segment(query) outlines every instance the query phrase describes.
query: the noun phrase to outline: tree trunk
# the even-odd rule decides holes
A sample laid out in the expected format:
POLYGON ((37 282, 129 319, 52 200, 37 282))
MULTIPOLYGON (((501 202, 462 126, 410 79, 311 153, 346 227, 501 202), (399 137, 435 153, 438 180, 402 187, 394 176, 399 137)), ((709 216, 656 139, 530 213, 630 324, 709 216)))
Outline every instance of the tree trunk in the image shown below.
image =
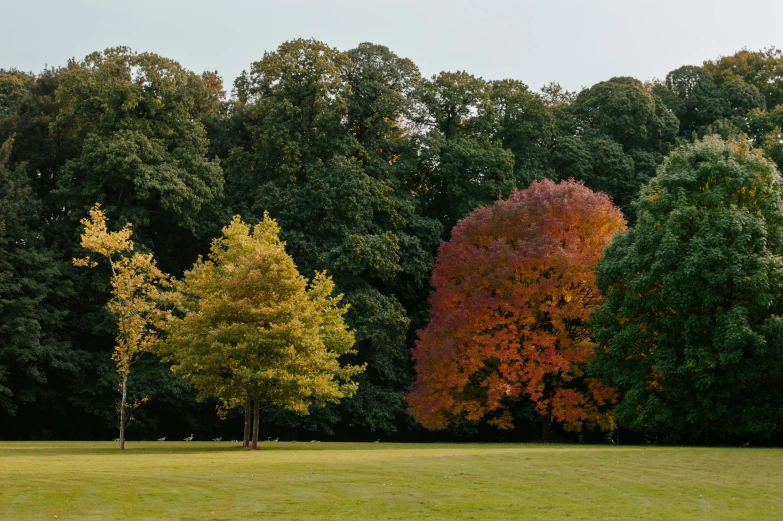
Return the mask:
POLYGON ((250 398, 249 393, 246 393, 246 401, 244 409, 244 428, 243 447, 248 447, 249 443, 250 436, 250 432, 251 410, 252 402, 250 398))
POLYGON ((125 439, 125 415, 127 392, 127 376, 126 374, 122 376, 121 397, 120 411, 119 432, 119 449, 124 451, 125 439))
POLYGON ((258 448, 259 426, 259 421, 260 403, 258 399, 254 399, 253 402, 253 425, 252 446, 253 451, 258 448))
POLYGON ((551 415, 547 414, 543 419, 542 424, 542 442, 549 442, 551 434, 551 415))

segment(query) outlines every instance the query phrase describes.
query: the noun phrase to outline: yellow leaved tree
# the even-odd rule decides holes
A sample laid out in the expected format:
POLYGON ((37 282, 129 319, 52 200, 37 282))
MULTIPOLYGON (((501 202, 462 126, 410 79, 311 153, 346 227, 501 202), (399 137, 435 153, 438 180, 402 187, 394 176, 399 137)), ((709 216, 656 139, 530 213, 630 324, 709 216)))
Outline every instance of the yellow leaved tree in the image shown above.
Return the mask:
POLYGON ((251 228, 237 216, 223 231, 223 236, 214 240, 207 260, 199 259, 177 284, 175 296, 177 315, 168 325, 165 339, 155 349, 164 359, 173 363, 171 370, 187 378, 202 398, 213 397, 221 400, 224 410, 240 406, 245 408, 245 445, 249 444, 249 411, 253 412, 252 448, 257 448, 260 403, 282 407, 306 415, 310 406, 336 402, 355 393, 358 385, 350 378, 363 370, 364 366, 340 365, 340 355, 353 353, 354 335, 342 319, 348 306, 340 306, 341 295, 333 296, 334 283, 325 273, 317 273, 309 283, 298 271, 279 236, 279 226, 266 214, 263 221, 251 228))
MULTIPOLYGON (((117 321, 117 332, 115 348, 112 357, 116 364, 120 378, 119 431, 119 449, 125 449, 125 427, 128 409, 137 404, 127 404, 127 386, 131 365, 137 357, 158 342, 159 333, 171 316, 170 311, 161 306, 163 299, 163 289, 172 287, 171 279, 157 267, 152 254, 145 254, 133 251, 131 224, 126 224, 120 231, 110 232, 106 226, 107 218, 97 203, 90 211, 90 219, 82 219, 84 230, 81 237, 81 247, 93 252, 107 261, 111 271, 111 298, 108 303, 108 308, 117 321)), ((73 259, 75 266, 95 268, 99 263, 89 256, 73 259)))

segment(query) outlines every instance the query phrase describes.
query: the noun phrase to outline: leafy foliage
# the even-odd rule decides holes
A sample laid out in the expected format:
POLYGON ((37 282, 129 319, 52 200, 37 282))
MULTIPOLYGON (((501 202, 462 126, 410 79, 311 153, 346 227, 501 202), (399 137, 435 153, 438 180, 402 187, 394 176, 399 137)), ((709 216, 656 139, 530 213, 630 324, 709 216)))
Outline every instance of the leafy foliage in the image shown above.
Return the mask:
POLYGON ((706 67, 684 66, 668 74, 664 83, 657 85, 654 89, 665 101, 680 121, 680 134, 688 138, 693 132, 703 136, 713 123, 721 119, 730 119, 744 116, 753 109, 763 109, 766 101, 756 87, 739 78, 734 78, 719 84, 706 67))
MULTIPOLYGON (((326 269, 349 307, 343 318, 355 335, 354 352, 341 355, 340 364, 367 367, 351 379, 360 387, 353 396, 300 415, 272 405, 264 410, 264 428, 293 435, 305 428, 314 435, 363 438, 378 430, 405 440, 426 436, 406 413, 405 398, 416 378, 410 354, 416 331, 428 327, 429 279, 440 240, 450 240, 455 225, 473 211, 543 179, 583 181, 587 188, 607 193, 632 224, 637 220, 634 201, 675 146, 712 133, 730 141, 744 141, 783 167, 783 91, 781 50, 748 51, 673 70, 664 80, 647 83, 619 76, 573 93, 552 82, 536 93, 518 79, 487 81, 464 71, 447 71, 424 79, 414 63, 381 45, 363 43, 345 53, 318 41, 299 39, 266 54, 237 79, 229 99, 216 72, 195 74, 171 59, 118 46, 35 74, 0 68, 0 143, 7 143, 2 154, 0 230, 0 326, 7 341, 0 348, 1 411, 15 414, 13 423, 0 421, 0 437, 104 437, 114 421, 116 319, 105 305, 112 289, 109 265, 79 271, 68 264, 80 252, 80 221, 97 200, 112 221, 134 223, 134 240, 141 253, 153 253, 163 271, 182 274, 235 213, 252 223, 262 222, 266 211, 282 225, 281 237, 302 275, 312 279, 326 269)), ((214 400, 198 404, 195 391, 152 353, 143 353, 135 363, 127 401, 151 398, 134 416, 133 436, 159 437, 183 426, 219 433, 237 417, 229 412, 227 425, 215 421, 214 400)), ((532 400, 501 400, 518 427, 512 434, 465 422, 437 437, 525 439, 540 420, 532 400)))
POLYGON ((0 148, 0 339, 0 414, 15 415, 21 405, 33 402, 45 394, 51 371, 73 370, 72 356, 62 330, 65 311, 59 307, 59 298, 70 296, 70 286, 62 280, 65 267, 46 246, 41 235, 38 212, 40 203, 33 193, 22 168, 10 169, 8 164, 14 142, 9 139, 0 148))
MULTIPOLYGON (((774 47, 758 51, 751 51, 744 49, 730 56, 723 57, 717 60, 704 62, 705 67, 713 76, 718 84, 731 84, 739 81, 752 87, 763 96, 766 107, 773 108, 783 104, 783 51, 774 47)), ((740 90, 748 90, 745 86, 740 90)))
POLYGON ((601 302, 592 271, 612 236, 625 227, 624 219, 605 194, 597 194, 573 181, 556 184, 546 179, 491 206, 479 208, 457 225, 450 240, 441 246, 432 281, 435 291, 431 298, 431 322, 420 332, 414 356, 419 377, 408 398, 413 416, 428 428, 442 428, 463 418, 474 421, 489 417, 491 423, 506 430, 512 427, 507 401, 526 397, 534 402, 539 413, 576 430, 585 423, 607 429, 612 427, 612 415, 601 408, 615 399, 614 390, 583 374, 585 365, 592 357, 595 348, 585 324, 591 310, 601 302))
MULTIPOLYGON (((246 397, 306 415, 310 406, 336 402, 355 393, 357 386, 350 378, 363 370, 361 366, 339 365, 339 356, 353 352, 354 337, 342 318, 348 308, 339 306, 342 295, 332 296, 334 285, 324 272, 319 272, 310 283, 300 275, 279 237, 279 227, 267 216, 252 229, 237 217, 223 230, 223 237, 213 241, 208 261, 199 260, 178 285, 175 300, 181 316, 170 324, 166 341, 158 351, 173 363, 172 370, 186 377, 202 396, 219 398, 226 410, 244 404, 246 397)), ((259 440, 256 426, 253 442, 259 440)))
MULTIPOLYGON (((159 333, 170 317, 170 312, 160 307, 163 300, 162 290, 171 286, 170 278, 156 266, 152 254, 132 253, 134 245, 130 239, 132 235, 131 225, 127 224, 118 232, 110 232, 107 227, 105 214, 97 204, 90 210, 90 219, 81 220, 84 227, 81 243, 82 248, 95 253, 107 260, 111 269, 111 298, 108 303, 108 309, 116 319, 118 332, 112 357, 121 380, 121 401, 119 407, 120 449, 124 449, 127 399, 127 382, 131 366, 141 353, 149 351, 158 341, 159 333)), ((88 256, 72 260, 76 266, 94 268, 99 263, 88 256)), ((131 404, 132 409, 147 399, 143 398, 131 404)))
POLYGON ((673 145, 678 127, 677 119, 656 94, 633 78, 618 77, 583 90, 565 110, 561 110, 560 133, 553 153, 555 169, 562 179, 572 178, 584 181, 589 188, 608 193, 616 204, 628 215, 632 214, 631 202, 641 187, 655 174, 655 170, 673 145))
POLYGON ((202 117, 216 111, 221 89, 219 81, 209 74, 200 77, 182 68, 177 62, 149 53, 136 54, 123 46, 90 55, 80 62, 72 62, 59 73, 56 95, 60 108, 50 130, 56 138, 75 136, 80 145, 80 153, 66 162, 57 172, 57 195, 68 216, 80 215, 96 201, 101 203, 106 213, 121 222, 133 222, 142 242, 155 248, 172 269, 178 268, 177 244, 188 248, 187 239, 198 237, 210 229, 210 217, 215 218, 223 187, 222 171, 217 161, 206 158, 208 143, 202 117))
POLYGON ((514 186, 513 174, 514 166, 513 154, 502 146, 491 134, 491 85, 465 72, 449 73, 443 72, 426 84, 423 99, 428 111, 427 125, 431 129, 421 139, 418 183, 415 189, 421 202, 424 214, 442 223, 444 232, 448 234, 458 220, 466 216, 477 206, 491 202, 501 195, 507 195, 514 186))
POLYGON ((780 429, 783 364, 781 311, 783 283, 783 206, 780 175, 771 163, 744 143, 726 143, 715 136, 679 149, 669 157, 656 178, 641 192, 637 205, 638 224, 612 242, 598 268, 597 285, 607 298, 593 320, 594 336, 603 347, 595 361, 595 370, 608 384, 618 386, 622 397, 617 408, 620 424, 669 440, 713 434, 770 434, 780 429))
POLYGON ((304 274, 327 270, 335 275, 335 283, 351 307, 345 319, 356 332, 356 354, 345 358, 353 364, 367 363, 367 371, 356 378, 360 385, 355 399, 344 402, 343 413, 350 423, 393 432, 395 420, 403 411, 404 395, 411 381, 407 360, 406 336, 410 320, 400 299, 417 299, 425 284, 431 248, 436 244, 441 231, 440 224, 417 214, 416 202, 402 183, 415 164, 416 150, 407 136, 405 121, 413 118, 414 107, 407 95, 416 90, 421 80, 414 65, 382 47, 365 44, 346 54, 309 39, 288 42, 253 65, 250 73, 237 80, 236 118, 243 131, 227 162, 227 190, 234 208, 258 219, 266 210, 280 222, 288 249, 304 274))

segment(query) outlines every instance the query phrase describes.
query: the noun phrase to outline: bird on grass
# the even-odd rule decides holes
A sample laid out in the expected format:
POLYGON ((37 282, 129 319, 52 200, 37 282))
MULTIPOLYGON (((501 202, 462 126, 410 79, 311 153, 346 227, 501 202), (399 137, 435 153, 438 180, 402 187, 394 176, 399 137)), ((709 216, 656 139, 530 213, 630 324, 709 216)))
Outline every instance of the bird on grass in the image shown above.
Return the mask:
POLYGON ((380 443, 380 439, 378 439, 373 442, 375 443, 380 443))
POLYGON ((184 441, 189 442, 193 440, 194 436, 192 433, 191 435, 183 440, 184 441))
POLYGON ((112 440, 115 442, 119 442, 120 440, 120 438, 116 438, 112 440))
POLYGON ((162 438, 158 438, 157 441, 165 441, 166 439, 166 437, 160 437, 162 438))
POLYGON ((747 442, 743 445, 741 446, 744 447, 748 447, 750 446, 750 442, 749 441, 747 442))
POLYGON ((218 438, 214 438, 211 440, 217 442, 222 441, 222 437, 216 437, 218 438))
POLYGON ((274 442, 278 442, 279 441, 279 437, 276 438, 270 441, 274 442))
POLYGON ((320 443, 320 441, 318 440, 311 440, 311 443, 320 443))

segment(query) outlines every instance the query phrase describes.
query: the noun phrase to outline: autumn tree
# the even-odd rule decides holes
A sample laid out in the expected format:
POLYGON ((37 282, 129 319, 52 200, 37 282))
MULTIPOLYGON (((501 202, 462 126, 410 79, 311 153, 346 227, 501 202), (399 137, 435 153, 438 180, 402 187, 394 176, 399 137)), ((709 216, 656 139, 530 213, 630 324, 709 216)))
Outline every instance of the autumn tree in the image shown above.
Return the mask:
MULTIPOLYGON (((159 333, 170 316, 170 312, 161 307, 163 296, 161 290, 171 286, 170 278, 157 267, 152 255, 134 252, 131 225, 127 223, 120 231, 112 232, 108 230, 106 216, 98 204, 90 210, 90 219, 81 220, 84 230, 81 237, 81 247, 95 253, 108 263, 111 273, 111 298, 108 303, 109 310, 116 319, 117 329, 113 359, 120 377, 119 432, 119 449, 125 449, 125 429, 128 410, 136 407, 139 403, 127 404, 128 379, 131 366, 141 353, 148 351, 157 343, 159 333)), ((73 260, 74 265, 93 268, 99 263, 88 256, 73 260)))
POLYGON ((783 186, 777 169, 758 151, 752 151, 745 142, 730 143, 713 136, 674 151, 637 201, 638 224, 613 240, 597 270, 597 286, 607 296, 592 322, 595 340, 602 344, 593 368, 609 384, 619 387, 621 399, 616 408, 620 424, 662 441, 692 440, 734 434, 768 434, 781 431, 783 383, 783 260, 783 186))
POLYGON ((237 217, 223 230, 223 236, 213 241, 208 260, 199 259, 178 284, 175 298, 180 316, 170 324, 166 340, 158 351, 173 364, 172 370, 188 379, 202 397, 214 397, 220 400, 224 410, 252 403, 253 417, 252 449, 258 446, 260 403, 282 407, 300 414, 308 414, 310 405, 321 406, 354 395, 358 386, 350 379, 364 369, 360 366, 340 365, 340 355, 351 354, 355 336, 342 319, 348 308, 340 305, 341 295, 333 296, 334 283, 321 271, 309 282, 301 276, 279 237, 279 226, 266 215, 261 222, 252 228, 237 217))
POLYGON ((612 237, 626 226, 622 215, 605 194, 591 192, 583 184, 571 181, 556 184, 548 180, 534 183, 526 190, 513 192, 509 198, 478 209, 456 226, 450 241, 442 244, 433 274, 430 322, 420 333, 413 356, 419 378, 408 397, 412 415, 427 428, 440 429, 464 419, 475 422, 484 419, 502 429, 513 428, 508 403, 525 398, 531 400, 544 421, 543 438, 548 438, 550 421, 561 422, 571 430, 587 425, 609 430, 613 425, 612 415, 601 408, 615 400, 615 390, 584 374, 585 365, 593 358, 595 347, 585 321, 603 298, 594 283, 593 269, 612 237))

